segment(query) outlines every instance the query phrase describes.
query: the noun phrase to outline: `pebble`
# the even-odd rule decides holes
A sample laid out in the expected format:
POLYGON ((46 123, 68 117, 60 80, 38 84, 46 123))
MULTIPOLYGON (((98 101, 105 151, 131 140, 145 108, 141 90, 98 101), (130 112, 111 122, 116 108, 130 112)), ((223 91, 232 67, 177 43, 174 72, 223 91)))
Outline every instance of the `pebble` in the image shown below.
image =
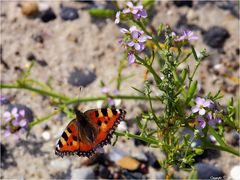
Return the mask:
POLYGON ((55 19, 56 19, 57 16, 55 14, 52 9, 53 8, 50 8, 44 11, 41 11, 40 16, 41 21, 45 23, 46 23, 55 19))
POLYGON ((95 179, 95 175, 92 167, 80 167, 82 168, 74 169, 71 171, 71 180, 87 179, 95 179))
POLYGON ((71 163, 69 159, 62 159, 58 158, 58 159, 51 160, 50 165, 51 166, 55 169, 58 170, 67 170, 69 167, 71 163))
POLYGON ((140 162, 133 158, 129 156, 125 156, 123 157, 117 161, 116 162, 117 165, 122 168, 125 169, 132 171, 133 171, 139 168, 140 164, 140 162))
POLYGON ((178 7, 187 6, 188 7, 192 7, 193 3, 191 0, 176 0, 178 1, 173 1, 174 5, 178 7))
POLYGON ((160 179, 158 180, 162 179, 165 179, 166 174, 163 172, 160 171, 156 172, 156 176, 155 174, 156 179, 160 179))
POLYGON ((149 165, 156 169, 160 169, 161 167, 158 161, 156 156, 151 152, 146 152, 145 155, 147 156, 148 160, 149 161, 147 161, 149 165))
POLYGON ((49 131, 44 131, 42 134, 42 138, 46 141, 50 140, 51 136, 49 131))
POLYGON ((96 79, 96 75, 95 72, 91 71, 87 69, 79 69, 75 68, 75 70, 71 72, 69 77, 68 79, 68 83, 73 86, 77 86, 77 87, 81 86, 85 87, 91 83, 96 79))
POLYGON ((145 154, 141 152, 136 152, 138 153, 134 153, 132 156, 135 158, 140 161, 147 162, 148 160, 147 156, 145 154))
POLYGON ((240 142, 240 134, 236 131, 234 130, 229 133, 226 133, 225 137, 228 144, 231 144, 233 146, 239 146, 240 142))
POLYGON ((38 4, 35 2, 22 2, 20 8, 21 6, 21 11, 23 15, 28 16, 28 17, 37 15, 38 11, 39 13, 38 4))
POLYGON ((97 166, 97 169, 99 177, 106 179, 110 179, 111 177, 111 173, 107 167, 102 165, 101 164, 98 168, 97 166))
POLYGON ((39 11, 45 11, 49 9, 50 9, 50 7, 47 3, 42 2, 38 3, 38 5, 39 11))
POLYGON ((70 7, 66 7, 62 6, 61 9, 60 15, 62 19, 66 21, 70 20, 71 21, 76 19, 79 18, 78 11, 77 9, 70 7))
MULTIPOLYGON (((143 146, 147 145, 147 142, 137 139, 134 139, 134 142, 135 146, 136 146, 145 145, 143 146)), ((135 132, 136 135, 140 135, 140 132, 138 131, 135 132)))
POLYGON ((127 125, 125 121, 121 121, 118 126, 117 129, 119 131, 127 131, 127 125))
POLYGON ((227 38, 231 37, 230 36, 229 32, 224 28, 219 26, 212 26, 214 27, 210 27, 204 34, 203 37, 203 41, 209 46, 213 48, 222 48, 227 38))
POLYGON ((211 179, 216 178, 220 179, 219 178, 223 179, 224 174, 222 170, 212 165, 211 165, 204 163, 198 163, 195 165, 196 167, 198 179, 211 179))
POLYGON ((146 179, 146 178, 142 173, 138 172, 131 172, 126 170, 122 170, 122 173, 121 171, 123 178, 121 179, 132 179, 130 180, 135 179, 146 179))
POLYGON ((43 59, 41 60, 37 60, 37 63, 43 67, 49 66, 48 65, 48 63, 43 59))
POLYGON ((123 157, 127 155, 125 152, 120 149, 114 147, 113 149, 112 147, 112 149, 108 155, 110 161, 115 162, 119 160, 123 157))
POLYGON ((235 165, 237 166, 233 166, 230 171, 230 179, 235 180, 239 180, 240 178, 240 165, 235 165))

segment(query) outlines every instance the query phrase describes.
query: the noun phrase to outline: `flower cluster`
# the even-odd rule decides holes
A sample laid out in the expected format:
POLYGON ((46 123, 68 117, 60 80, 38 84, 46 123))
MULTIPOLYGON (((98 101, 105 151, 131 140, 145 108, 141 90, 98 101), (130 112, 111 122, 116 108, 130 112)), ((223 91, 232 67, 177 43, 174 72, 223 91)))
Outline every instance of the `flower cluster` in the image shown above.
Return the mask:
MULTIPOLYGON (((123 9, 122 13, 125 14, 129 14, 133 15, 134 20, 139 20, 141 18, 145 18, 147 17, 147 13, 145 9, 143 9, 143 5, 139 3, 135 5, 133 2, 129 1, 127 2, 126 3, 126 7, 127 8, 123 9)), ((116 14, 115 24, 116 23, 117 25, 120 21, 120 17, 121 13, 119 10, 116 14)))
POLYGON ((4 136, 7 137, 12 134, 13 134, 14 139, 19 139, 20 133, 22 133, 26 132, 28 125, 28 121, 25 116, 25 110, 18 110, 15 106, 11 111, 11 112, 8 111, 4 112, 3 117, 6 123, 7 123, 6 128, 6 132, 5 130, 4 136))
POLYGON ((119 42, 122 46, 128 50, 128 58, 129 64, 131 64, 135 62, 135 57, 134 55, 135 53, 143 51, 145 47, 145 43, 148 39, 152 39, 152 37, 147 35, 146 34, 145 36, 143 31, 138 29, 134 26, 133 26, 128 30, 124 28, 123 27, 120 31, 124 34, 124 39, 121 39, 119 42))
MULTIPOLYGON (((104 86, 101 88, 101 92, 107 95, 108 96, 107 100, 107 104, 110 106, 115 106, 115 105, 119 103, 115 101, 117 100, 112 99, 110 95, 109 96, 110 90, 108 87, 104 86)), ((111 92, 115 95, 118 95, 119 93, 120 92, 116 89, 115 89, 111 92)))
POLYGON ((195 122, 196 120, 196 128, 200 131, 207 126, 205 125, 208 124, 214 128, 217 123, 221 123, 222 120, 218 117, 217 118, 218 111, 214 109, 214 103, 213 101, 209 99, 206 99, 198 97, 196 99, 196 104, 193 108, 192 106, 192 113, 197 115, 196 116, 195 122))

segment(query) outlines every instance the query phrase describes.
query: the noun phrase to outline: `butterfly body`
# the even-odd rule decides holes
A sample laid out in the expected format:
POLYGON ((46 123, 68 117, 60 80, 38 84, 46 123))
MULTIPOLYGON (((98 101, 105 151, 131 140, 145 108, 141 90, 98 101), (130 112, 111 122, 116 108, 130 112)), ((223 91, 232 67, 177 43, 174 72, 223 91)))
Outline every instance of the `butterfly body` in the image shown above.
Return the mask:
POLYGON ((72 155, 85 156, 89 157, 95 153, 96 149, 110 143, 111 141, 112 135, 120 121, 124 120, 126 112, 124 110, 112 108, 104 108, 100 109, 92 109, 87 111, 83 113, 77 109, 75 110, 76 118, 70 121, 58 142, 56 147, 55 154, 62 157, 65 155, 72 155))

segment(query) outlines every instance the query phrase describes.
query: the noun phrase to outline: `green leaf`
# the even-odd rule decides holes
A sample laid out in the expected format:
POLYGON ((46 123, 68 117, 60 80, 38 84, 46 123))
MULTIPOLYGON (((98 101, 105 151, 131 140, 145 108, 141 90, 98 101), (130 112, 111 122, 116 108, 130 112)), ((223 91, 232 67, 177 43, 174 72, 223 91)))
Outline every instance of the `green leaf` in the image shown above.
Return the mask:
POLYGON ((136 117, 136 122, 139 129, 142 129, 143 127, 143 125, 141 123, 141 118, 140 117, 136 117))
POLYGON ((197 174, 197 172, 195 168, 193 168, 188 178, 188 180, 197 179, 198 179, 197 174))
POLYGON ((152 7, 154 5, 155 1, 156 0, 143 0, 142 3, 143 6, 148 9, 152 7))
POLYGON ((161 23, 158 28, 157 31, 157 35, 160 36, 162 32, 163 27, 164 27, 163 23, 161 23))
POLYGON ((190 86, 188 91, 186 103, 188 104, 191 100, 195 94, 197 89, 197 86, 198 84, 196 80, 192 82, 190 86))
POLYGON ((115 11, 110 9, 103 9, 97 8, 93 8, 89 10, 88 9, 89 14, 96 17, 105 18, 114 17, 115 15, 115 11))
POLYGON ((180 75, 180 82, 183 83, 185 81, 187 73, 187 70, 185 69, 183 69, 180 75))
POLYGON ((194 150, 197 155, 201 155, 204 151, 204 150, 199 148, 195 148, 194 150))
POLYGON ((198 59, 197 54, 193 46, 191 46, 192 52, 196 61, 199 61, 199 57, 198 59))
POLYGON ((134 87, 130 87, 132 88, 141 94, 145 95, 146 94, 142 91, 134 87))

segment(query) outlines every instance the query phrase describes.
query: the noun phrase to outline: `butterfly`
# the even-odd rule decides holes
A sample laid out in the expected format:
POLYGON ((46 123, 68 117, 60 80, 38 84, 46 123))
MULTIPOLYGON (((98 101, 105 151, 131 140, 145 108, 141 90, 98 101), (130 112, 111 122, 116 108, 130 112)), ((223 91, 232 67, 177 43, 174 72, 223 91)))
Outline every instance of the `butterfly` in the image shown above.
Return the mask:
POLYGON ((113 134, 117 126, 125 117, 126 111, 120 109, 110 108, 94 109, 88 110, 84 113, 75 108, 74 110, 77 117, 71 121, 67 126, 65 130, 60 138, 57 143, 55 151, 55 154, 62 157, 65 155, 76 155, 86 157, 90 157, 95 153, 97 148, 102 147, 107 144, 111 143, 112 134, 113 134))

